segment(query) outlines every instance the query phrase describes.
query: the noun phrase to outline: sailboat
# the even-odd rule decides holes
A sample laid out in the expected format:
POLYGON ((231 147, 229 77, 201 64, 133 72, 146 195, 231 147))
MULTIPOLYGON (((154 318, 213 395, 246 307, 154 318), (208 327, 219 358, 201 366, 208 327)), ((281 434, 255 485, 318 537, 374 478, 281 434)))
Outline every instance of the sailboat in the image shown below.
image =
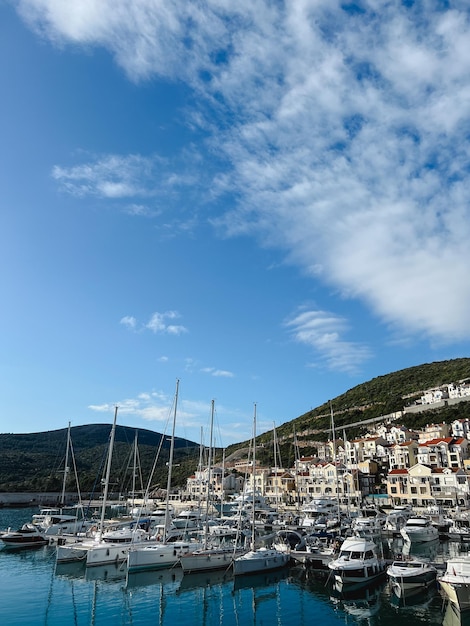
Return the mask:
POLYGON ((241 555, 246 550, 235 543, 224 544, 220 542, 215 546, 213 542, 209 543, 209 520, 208 515, 209 507, 212 464, 213 431, 214 411, 214 400, 211 401, 211 416, 208 467, 208 475, 206 501, 206 520, 204 530, 204 536, 202 548, 181 556, 180 560, 180 564, 184 572, 196 572, 226 568, 230 567, 234 558, 238 555, 241 555))
MULTIPOLYGON (((290 560, 290 555, 286 552, 271 548, 264 547, 256 548, 256 539, 254 514, 255 504, 253 499, 253 507, 252 534, 250 550, 244 554, 233 559, 233 569, 234 575, 256 573, 279 569, 287 565, 290 560)), ((256 468, 256 402, 254 406, 253 431, 253 485, 255 484, 256 468)), ((253 488, 253 498, 256 490, 253 488)))
POLYGON ((128 548, 131 542, 145 539, 149 535, 139 528, 130 528, 116 533, 112 531, 105 533, 105 517, 110 479, 111 467, 114 444, 118 407, 115 407, 114 419, 111 431, 109 444, 101 514, 101 518, 96 533, 93 537, 86 539, 77 538, 73 543, 67 543, 57 546, 56 560, 58 564, 76 561, 85 561, 87 566, 101 565, 112 562, 119 562, 126 559, 128 548))
POLYGON ((202 546, 202 544, 190 541, 177 541, 167 542, 168 532, 170 524, 170 512, 169 497, 171 486, 174 451, 175 429, 177 410, 179 387, 179 380, 177 380, 175 394, 172 433, 171 437, 168 467, 167 490, 164 528, 163 541, 151 540, 141 544, 132 545, 127 554, 127 569, 128 573, 146 570, 156 569, 162 567, 170 567, 176 564, 182 555, 190 552, 194 549, 202 546))
POLYGON ((71 425, 69 421, 67 432, 65 459, 63 475, 61 499, 58 507, 49 508, 41 508, 40 513, 32 515, 32 524, 49 537, 51 544, 60 534, 62 543, 65 535, 76 535, 80 533, 84 533, 92 526, 92 522, 85 519, 84 511, 76 468, 71 437, 71 425), (77 505, 73 507, 67 507, 65 501, 66 487, 70 470, 69 463, 69 457, 72 457, 72 462, 75 472, 75 478, 79 500, 77 505))

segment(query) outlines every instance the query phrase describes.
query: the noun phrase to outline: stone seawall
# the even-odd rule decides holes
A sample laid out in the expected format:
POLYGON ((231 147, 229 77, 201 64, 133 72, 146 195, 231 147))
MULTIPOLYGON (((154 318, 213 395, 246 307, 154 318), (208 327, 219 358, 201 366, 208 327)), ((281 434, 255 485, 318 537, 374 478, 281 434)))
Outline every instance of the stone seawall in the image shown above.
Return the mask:
MULTIPOLYGON (((45 506, 58 506, 62 497, 62 493, 48 492, 37 493, 33 492, 11 493, 4 493, 0 492, 0 507, 22 507, 45 506)), ((67 492, 65 495, 65 500, 68 504, 72 504, 78 502, 78 495, 75 493, 67 492)))

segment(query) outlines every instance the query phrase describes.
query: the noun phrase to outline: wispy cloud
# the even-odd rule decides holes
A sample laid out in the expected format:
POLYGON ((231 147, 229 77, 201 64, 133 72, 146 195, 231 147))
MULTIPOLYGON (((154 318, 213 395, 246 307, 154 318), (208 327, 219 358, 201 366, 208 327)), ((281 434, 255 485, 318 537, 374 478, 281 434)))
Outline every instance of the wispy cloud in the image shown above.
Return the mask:
POLYGON ((148 330, 155 334, 179 335, 188 332, 188 329, 183 325, 172 323, 173 322, 181 317, 177 311, 168 311, 163 313, 158 312, 154 312, 148 322, 143 324, 139 324, 136 318, 132 316, 126 316, 120 319, 120 323, 130 329, 135 331, 148 330))
MULTIPOLYGON (((256 0, 233 3, 176 1, 164 10, 151 0, 74 3, 72 8, 54 0, 22 0, 18 5, 23 18, 53 41, 106 47, 131 79, 137 81, 156 75, 187 81, 196 96, 188 116, 193 124, 204 128, 221 165, 209 188, 213 196, 237 198, 237 207, 214 222, 225 234, 251 233, 268 245, 282 249, 289 260, 347 297, 361 300, 381 319, 400 331, 450 342, 470 337, 468 314, 470 308, 468 191, 470 180, 470 153, 467 139, 470 123, 469 4, 456 0, 451 8, 425 3, 380 3, 364 0, 357 7, 329 0, 283 3, 256 0)), ((91 170, 55 168, 54 176, 70 192, 112 198, 145 195, 148 163, 140 157, 109 157, 95 163, 91 170)), ((343 355, 349 346, 360 361, 362 351, 326 332, 323 341, 313 332, 301 335, 332 359, 336 349, 343 355)))
MULTIPOLYGON (((88 407, 91 411, 112 416, 117 405, 118 415, 124 420, 142 419, 155 424, 160 432, 169 433, 172 427, 172 421, 174 417, 174 398, 161 391, 141 392, 136 398, 129 398, 118 400, 117 402, 92 405, 88 407)), ((186 432, 187 434, 179 435, 199 443, 201 436, 201 426, 204 426, 206 431, 205 436, 207 440, 210 424, 211 403, 184 398, 180 398, 178 404, 177 424, 179 432, 186 432)), ((247 420, 245 415, 224 406, 220 406, 216 404, 216 428, 217 434, 215 435, 216 445, 222 445, 218 439, 218 435, 223 435, 224 440, 239 441, 241 436, 246 438, 250 437, 249 426, 247 432, 247 420), (228 424, 224 426, 224 422, 228 424)))
POLYGON ((296 341, 312 348, 328 365, 332 369, 351 373, 355 373, 363 362, 372 356, 368 346, 344 340, 343 336, 348 329, 346 320, 324 311, 316 310, 304 310, 297 313, 284 323, 296 341))
POLYGON ((212 376, 216 377, 233 378, 234 376, 235 375, 231 372, 226 370, 217 369, 212 367, 206 367, 201 370, 202 372, 210 374, 212 376))
POLYGON ((53 178, 59 182, 66 191, 78 196, 84 196, 89 195, 111 199, 130 198, 151 195, 153 187, 152 176, 155 166, 155 160, 137 155, 120 156, 116 155, 107 155, 87 163, 71 167, 65 167, 55 166, 52 171, 53 178))
POLYGON ((132 316, 124 316, 119 322, 130 329, 134 330, 136 328, 137 322, 136 318, 132 316))

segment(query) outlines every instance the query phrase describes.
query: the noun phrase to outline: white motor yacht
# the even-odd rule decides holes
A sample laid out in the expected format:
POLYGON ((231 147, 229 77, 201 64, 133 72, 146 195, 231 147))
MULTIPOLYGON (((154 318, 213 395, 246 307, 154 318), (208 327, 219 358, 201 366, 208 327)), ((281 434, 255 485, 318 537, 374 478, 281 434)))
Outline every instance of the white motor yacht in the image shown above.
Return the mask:
POLYGON ((436 540, 438 539, 439 535, 438 529, 433 524, 429 517, 422 516, 412 516, 406 521, 405 525, 401 528, 400 533, 405 540, 412 543, 426 542, 436 540))
POLYGON ((48 538, 33 524, 24 524, 21 528, 15 531, 8 530, 0 534, 0 539, 6 548, 19 548, 43 546, 48 544, 48 538))
POLYGON ((328 563, 328 567, 332 572, 334 579, 336 589, 341 592, 345 589, 350 590, 357 589, 368 585, 386 574, 386 563, 384 559, 378 556, 375 544, 370 538, 356 536, 345 539, 340 550, 339 556, 328 563))
POLYGON ((390 583, 390 587, 397 597, 402 598, 409 592, 419 591, 425 589, 436 581, 437 573, 437 569, 431 563, 415 558, 408 559, 396 560, 387 568, 387 575, 390 583))

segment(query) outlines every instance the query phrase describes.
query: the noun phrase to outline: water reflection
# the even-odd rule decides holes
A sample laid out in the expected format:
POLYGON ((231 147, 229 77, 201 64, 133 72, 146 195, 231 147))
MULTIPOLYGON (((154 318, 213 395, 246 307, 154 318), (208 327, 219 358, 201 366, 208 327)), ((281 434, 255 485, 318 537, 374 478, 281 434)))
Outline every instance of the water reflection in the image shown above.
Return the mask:
POLYGON ((330 600, 337 608, 341 608, 344 612, 359 621, 368 620, 379 612, 382 604, 382 592, 385 585, 381 584, 363 589, 354 592, 340 593, 331 590, 330 600))

